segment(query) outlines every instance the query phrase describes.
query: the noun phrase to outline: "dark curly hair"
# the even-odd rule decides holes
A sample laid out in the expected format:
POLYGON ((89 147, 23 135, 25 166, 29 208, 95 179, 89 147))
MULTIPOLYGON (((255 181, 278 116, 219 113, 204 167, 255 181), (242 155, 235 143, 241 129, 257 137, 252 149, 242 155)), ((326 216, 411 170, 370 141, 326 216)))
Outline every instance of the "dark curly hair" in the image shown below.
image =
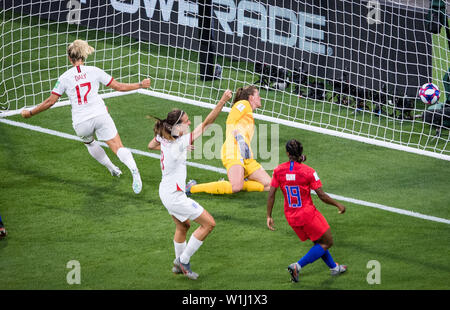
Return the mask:
POLYGON ((286 144, 286 150, 289 155, 289 160, 291 161, 295 161, 300 163, 306 161, 306 156, 302 155, 303 151, 303 147, 301 143, 294 139, 290 139, 286 144))

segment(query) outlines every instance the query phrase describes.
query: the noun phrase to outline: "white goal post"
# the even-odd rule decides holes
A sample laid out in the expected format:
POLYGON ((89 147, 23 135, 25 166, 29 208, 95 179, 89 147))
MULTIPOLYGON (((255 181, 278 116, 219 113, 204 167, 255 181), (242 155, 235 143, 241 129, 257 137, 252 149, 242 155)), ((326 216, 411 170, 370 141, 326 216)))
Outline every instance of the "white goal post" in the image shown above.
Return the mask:
MULTIPOLYGON (((147 76, 152 77, 152 90, 139 90, 139 93, 211 108, 225 88, 235 89, 252 84, 259 86, 263 104, 255 113, 255 118, 299 128, 442 159, 450 161, 450 41, 449 18, 450 4, 448 0, 343 1, 335 0, 113 0, 25 0, 21 1, 1 0, 0 5, 0 118, 18 114, 22 108, 36 105, 46 98, 60 74, 68 69, 66 50, 68 44, 77 38, 87 40, 96 50, 86 63, 102 68, 122 82, 135 82, 147 76), (438 105, 430 106, 421 102, 418 93, 421 84, 433 82, 441 91, 438 105)), ((101 90, 104 96, 120 95, 106 88, 101 90)), ((62 97, 60 105, 67 104, 62 97)))

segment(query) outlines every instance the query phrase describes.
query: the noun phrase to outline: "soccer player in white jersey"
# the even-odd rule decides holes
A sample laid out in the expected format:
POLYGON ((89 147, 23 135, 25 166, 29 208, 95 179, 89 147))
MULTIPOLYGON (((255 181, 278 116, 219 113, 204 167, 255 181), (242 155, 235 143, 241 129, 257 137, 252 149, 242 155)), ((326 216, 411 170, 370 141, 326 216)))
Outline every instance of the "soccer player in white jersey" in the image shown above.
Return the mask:
POLYGON ((198 274, 192 271, 190 265, 190 258, 200 247, 205 239, 215 226, 214 218, 199 204, 186 196, 186 163, 187 151, 192 149, 192 142, 203 134, 207 126, 213 123, 221 111, 226 102, 233 96, 231 90, 226 90, 215 108, 211 111, 202 124, 195 128, 192 133, 188 133, 190 122, 188 116, 184 111, 176 109, 167 114, 167 118, 163 120, 158 119, 154 127, 155 136, 149 143, 148 148, 152 150, 161 150, 161 162, 162 178, 159 188, 160 199, 172 217, 176 225, 174 240, 175 256, 173 273, 182 273, 190 279, 197 279, 198 274), (190 219, 201 225, 193 233, 186 245, 186 236, 190 226, 190 219))
POLYGON ((119 83, 101 69, 93 66, 85 66, 84 63, 88 55, 92 54, 95 50, 84 40, 75 40, 67 49, 68 57, 73 67, 60 76, 49 97, 37 106, 30 110, 24 109, 21 113, 24 118, 28 118, 48 109, 56 103, 61 95, 65 92, 69 98, 72 108, 72 123, 75 131, 85 144, 90 155, 107 168, 113 176, 120 176, 123 172, 113 164, 101 146, 94 138, 94 132, 99 140, 103 140, 117 156, 131 171, 133 178, 132 188, 137 195, 142 189, 142 183, 138 168, 131 153, 122 143, 114 122, 108 112, 104 102, 98 93, 100 83, 118 91, 128 91, 150 87, 150 79, 145 79, 139 83, 119 83))

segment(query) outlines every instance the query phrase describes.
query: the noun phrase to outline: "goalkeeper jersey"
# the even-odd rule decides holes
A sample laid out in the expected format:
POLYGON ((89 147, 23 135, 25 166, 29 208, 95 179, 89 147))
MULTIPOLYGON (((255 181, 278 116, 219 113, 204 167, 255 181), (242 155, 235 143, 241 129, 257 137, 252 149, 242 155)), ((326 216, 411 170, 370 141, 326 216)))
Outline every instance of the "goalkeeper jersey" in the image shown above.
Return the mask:
POLYGON ((251 150, 250 145, 254 132, 254 123, 253 112, 249 102, 246 100, 240 100, 234 104, 230 111, 226 121, 226 138, 222 148, 222 158, 231 158, 240 157, 239 147, 236 140, 233 132, 236 130, 243 136, 248 146, 250 153, 250 158, 253 158, 253 154, 251 150))

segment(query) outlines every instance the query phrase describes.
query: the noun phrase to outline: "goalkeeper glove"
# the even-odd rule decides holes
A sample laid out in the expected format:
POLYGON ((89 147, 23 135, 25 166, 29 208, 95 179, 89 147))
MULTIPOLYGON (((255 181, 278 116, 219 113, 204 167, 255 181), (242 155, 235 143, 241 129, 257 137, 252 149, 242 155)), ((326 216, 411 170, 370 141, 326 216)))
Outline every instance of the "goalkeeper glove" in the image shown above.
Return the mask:
POLYGON ((241 155, 244 159, 249 159, 250 157, 250 150, 248 145, 245 141, 244 137, 240 134, 239 133, 235 135, 235 138, 238 143, 241 155))

